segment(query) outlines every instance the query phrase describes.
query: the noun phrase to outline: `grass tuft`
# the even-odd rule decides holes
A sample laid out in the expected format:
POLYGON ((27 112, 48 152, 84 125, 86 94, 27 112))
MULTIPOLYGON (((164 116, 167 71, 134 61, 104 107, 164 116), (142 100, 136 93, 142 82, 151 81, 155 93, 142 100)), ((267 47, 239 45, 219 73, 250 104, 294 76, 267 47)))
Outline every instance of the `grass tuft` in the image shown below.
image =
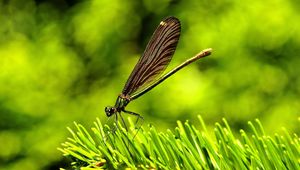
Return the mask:
POLYGON ((259 120, 252 122, 248 122, 251 131, 247 132, 243 130, 235 137, 230 128, 228 123, 224 118, 222 124, 216 122, 214 132, 216 138, 211 138, 208 134, 205 124, 201 116, 198 116, 201 129, 197 128, 188 122, 178 121, 174 132, 168 129, 166 133, 159 132, 152 126, 146 131, 142 126, 139 132, 131 121, 128 133, 120 124, 118 129, 113 133, 108 125, 102 125, 98 118, 94 123, 94 127, 89 131, 81 125, 74 122, 75 129, 68 128, 72 137, 67 139, 59 150, 66 156, 73 160, 71 166, 75 169, 118 169, 122 168, 137 169, 242 169, 300 169, 300 139, 296 134, 290 135, 283 127, 283 135, 275 134, 273 138, 265 134, 263 127, 259 120))

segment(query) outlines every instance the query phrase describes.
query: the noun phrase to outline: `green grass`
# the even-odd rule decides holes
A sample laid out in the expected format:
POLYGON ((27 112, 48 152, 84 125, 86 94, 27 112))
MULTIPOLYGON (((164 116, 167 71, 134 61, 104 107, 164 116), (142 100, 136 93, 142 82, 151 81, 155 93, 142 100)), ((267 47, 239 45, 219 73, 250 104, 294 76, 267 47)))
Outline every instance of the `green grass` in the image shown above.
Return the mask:
POLYGON ((283 128, 283 135, 276 134, 272 137, 265 134, 261 123, 256 119, 254 123, 248 122, 251 132, 246 132, 242 129, 237 137, 234 136, 225 118, 222 124, 216 123, 214 131, 215 138, 212 138, 208 133, 204 122, 200 116, 198 116, 202 128, 193 126, 188 122, 183 123, 178 120, 178 125, 173 132, 169 130, 165 133, 161 133, 156 131, 155 127, 151 126, 148 130, 140 129, 138 133, 133 124, 129 119, 130 124, 129 133, 123 128, 117 129, 115 133, 107 133, 112 131, 107 125, 102 125, 99 119, 97 119, 91 131, 87 131, 82 125, 75 123, 75 129, 68 128, 72 135, 59 149, 66 156, 74 160, 71 164, 74 169, 122 169, 126 168, 135 169, 241 169, 300 169, 300 138, 295 134, 291 135, 283 128))

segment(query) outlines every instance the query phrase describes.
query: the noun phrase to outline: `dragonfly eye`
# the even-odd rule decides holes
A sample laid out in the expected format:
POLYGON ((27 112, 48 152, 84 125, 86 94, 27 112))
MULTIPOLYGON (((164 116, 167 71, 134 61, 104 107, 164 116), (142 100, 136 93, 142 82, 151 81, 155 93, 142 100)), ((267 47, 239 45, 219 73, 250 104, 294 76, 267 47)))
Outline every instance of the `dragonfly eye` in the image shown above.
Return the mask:
POLYGON ((109 107, 105 107, 105 111, 108 118, 109 117, 115 113, 116 111, 117 110, 113 107, 111 107, 107 106, 109 107))

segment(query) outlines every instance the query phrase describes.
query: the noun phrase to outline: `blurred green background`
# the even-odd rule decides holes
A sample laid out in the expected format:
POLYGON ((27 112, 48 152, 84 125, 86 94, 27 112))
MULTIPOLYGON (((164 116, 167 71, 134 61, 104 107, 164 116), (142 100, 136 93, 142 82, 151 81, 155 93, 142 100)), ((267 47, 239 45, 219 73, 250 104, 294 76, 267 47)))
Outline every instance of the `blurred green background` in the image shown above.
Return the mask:
POLYGON ((143 114, 145 121, 144 125, 151 123, 161 130, 175 127, 176 121, 190 119, 194 124, 197 115, 201 114, 208 125, 212 126, 224 116, 237 132, 241 128, 246 128, 247 121, 259 118, 269 133, 278 132, 283 125, 290 131, 299 134, 300 128, 297 121, 300 109, 300 27, 299 2, 294 0, 237 1, 195 0, 180 1, 160 0, 125 1, 121 0, 97 0, 91 1, 69 0, 26 0, 0 0, 0 165, 0 169, 56 169, 66 163, 61 154, 56 148, 69 136, 66 126, 72 126, 73 121, 81 123, 87 127, 91 126, 96 117, 100 117, 104 123, 107 119, 104 112, 104 106, 114 105, 117 96, 121 91, 130 73, 143 51, 154 30, 161 20, 170 15, 178 17, 182 23, 182 31, 177 50, 168 69, 172 68, 204 49, 210 47, 214 49, 212 56, 200 60, 177 73, 150 92, 128 105, 126 109, 143 114))

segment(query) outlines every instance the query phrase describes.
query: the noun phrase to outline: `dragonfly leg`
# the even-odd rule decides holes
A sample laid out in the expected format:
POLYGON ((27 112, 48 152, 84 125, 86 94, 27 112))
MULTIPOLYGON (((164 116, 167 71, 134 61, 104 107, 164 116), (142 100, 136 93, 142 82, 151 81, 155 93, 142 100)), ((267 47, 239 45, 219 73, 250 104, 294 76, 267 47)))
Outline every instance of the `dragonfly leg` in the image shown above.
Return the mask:
MULTIPOLYGON (((111 128, 111 133, 114 134, 119 127, 118 126, 118 115, 116 112, 115 117, 115 126, 113 126, 112 130, 111 128)), ((111 143, 115 143, 115 139, 114 137, 112 142, 112 140, 109 136, 109 133, 105 135, 108 136, 104 138, 107 139, 108 138, 109 139, 111 143)), ((113 147, 115 148, 114 144, 113 147)))
POLYGON ((136 125, 138 122, 140 118, 142 120, 142 124, 143 124, 144 118, 139 114, 131 111, 123 110, 124 113, 125 111, 125 113, 133 115, 138 117, 135 123, 136 125))
POLYGON ((138 117, 136 120, 135 124, 136 126, 140 119, 142 120, 141 125, 139 126, 137 131, 133 137, 133 139, 134 139, 141 127, 144 121, 144 119, 140 114, 133 112, 125 110, 122 111, 125 112, 125 113, 133 115, 138 117))
POLYGON ((113 126, 113 128, 111 130, 112 133, 114 134, 119 127, 118 124, 118 113, 115 113, 115 126, 113 126))
POLYGON ((119 129, 118 128, 118 114, 116 112, 115 116, 116 114, 115 119, 116 129, 113 130, 119 129))
POLYGON ((128 129, 124 119, 121 114, 121 112, 119 113, 121 118, 122 123, 125 127, 125 128, 128 133, 128 129))

